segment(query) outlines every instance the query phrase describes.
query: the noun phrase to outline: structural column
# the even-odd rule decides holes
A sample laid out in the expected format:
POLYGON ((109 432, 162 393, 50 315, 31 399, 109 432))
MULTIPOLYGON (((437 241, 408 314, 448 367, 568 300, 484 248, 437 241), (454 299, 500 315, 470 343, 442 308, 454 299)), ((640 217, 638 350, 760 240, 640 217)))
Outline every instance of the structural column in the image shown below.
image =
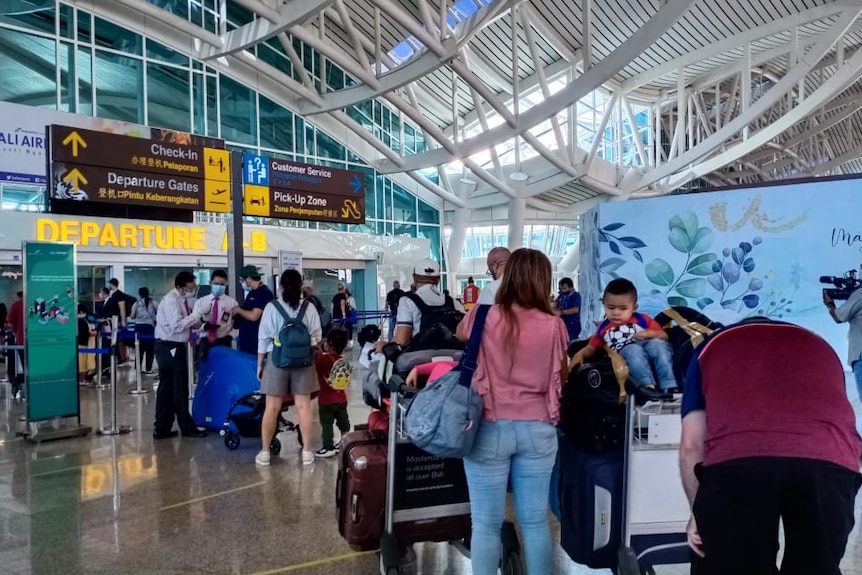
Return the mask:
POLYGON ((526 214, 526 199, 518 197, 510 200, 509 205, 509 224, 508 247, 511 251, 524 247, 524 225, 526 214))
MULTIPOLYGON (((451 290, 457 291, 457 275, 461 266, 463 249, 465 244, 467 229, 469 228, 472 210, 464 207, 455 207, 449 241, 445 248, 445 252, 447 260, 447 286, 451 290)), ((476 182, 463 177, 459 182, 459 197, 464 200, 468 199, 470 194, 477 186, 476 182)))

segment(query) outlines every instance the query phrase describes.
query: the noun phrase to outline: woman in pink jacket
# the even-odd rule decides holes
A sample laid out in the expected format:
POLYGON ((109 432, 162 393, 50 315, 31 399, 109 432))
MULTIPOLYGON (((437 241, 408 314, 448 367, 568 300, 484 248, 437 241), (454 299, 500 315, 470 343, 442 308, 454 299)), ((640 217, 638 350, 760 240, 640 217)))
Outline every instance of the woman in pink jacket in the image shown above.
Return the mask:
MULTIPOLYGON (((529 249, 517 249, 509 258, 494 305, 489 311, 483 333, 473 387, 484 401, 484 411, 472 452, 465 460, 472 514, 471 562, 474 575, 495 575, 501 556, 500 530, 505 516, 507 485, 511 479, 516 515, 521 528, 528 575, 546 575, 551 572, 552 548, 547 509, 551 474, 557 451, 556 424, 558 420, 561 386, 567 375, 567 329, 553 310, 548 297, 552 287, 552 264, 542 252, 529 249)), ((458 334, 461 339, 469 339, 478 307, 473 307, 459 327, 458 334)))

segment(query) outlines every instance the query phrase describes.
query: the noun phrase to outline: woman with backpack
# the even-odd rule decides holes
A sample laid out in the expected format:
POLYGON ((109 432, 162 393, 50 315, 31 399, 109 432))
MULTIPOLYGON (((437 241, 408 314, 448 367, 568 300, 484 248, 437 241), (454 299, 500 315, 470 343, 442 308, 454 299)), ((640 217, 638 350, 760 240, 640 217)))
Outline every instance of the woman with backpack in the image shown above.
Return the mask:
MULTIPOLYGON (((518 249, 509 257, 495 303, 488 312, 481 338, 477 367, 472 380, 473 389, 483 398, 483 414, 471 453, 463 459, 470 497, 472 521, 471 554, 472 572, 476 575, 493 575, 497 573, 501 554, 500 529, 505 517, 507 484, 511 480, 516 515, 520 525, 528 575, 545 575, 551 572, 552 543, 548 519, 548 494, 558 446, 555 425, 558 421, 561 389, 567 375, 567 329, 552 308, 547 295, 552 283, 552 268, 549 259, 540 250, 518 249)), ((472 308, 458 328, 458 337, 465 341, 469 339, 480 305, 472 308)))
POLYGON ((283 396, 292 394, 299 416, 299 426, 303 444, 302 459, 303 465, 311 465, 316 457, 310 449, 313 416, 311 408, 311 394, 319 389, 314 365, 315 348, 321 339, 322 333, 319 315, 315 307, 302 299, 302 276, 297 270, 285 270, 280 277, 281 296, 267 304, 261 318, 258 343, 258 376, 261 382, 260 388, 265 397, 265 407, 261 427, 262 448, 254 460, 258 466, 269 466, 271 460, 270 445, 275 434, 278 416, 282 406, 283 396))
POLYGON ((155 342, 154 335, 158 303, 150 297, 150 290, 146 287, 141 287, 138 291, 140 298, 132 305, 130 318, 135 320, 135 331, 139 340, 140 357, 136 360, 139 362, 144 361, 142 374, 153 374, 153 365, 155 349, 155 342))

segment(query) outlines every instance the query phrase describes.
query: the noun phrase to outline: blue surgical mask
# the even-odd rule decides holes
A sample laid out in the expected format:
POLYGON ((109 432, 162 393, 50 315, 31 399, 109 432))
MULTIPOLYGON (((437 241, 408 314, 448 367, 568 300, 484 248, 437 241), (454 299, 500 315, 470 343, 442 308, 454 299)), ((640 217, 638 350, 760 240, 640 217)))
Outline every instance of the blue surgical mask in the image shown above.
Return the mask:
POLYGON ((224 294, 225 292, 226 286, 222 285, 214 284, 216 285, 211 285, 211 291, 212 295, 216 296, 220 296, 224 294))
POLYGON ((251 286, 244 282, 242 285, 243 291, 247 292, 251 291, 251 286))

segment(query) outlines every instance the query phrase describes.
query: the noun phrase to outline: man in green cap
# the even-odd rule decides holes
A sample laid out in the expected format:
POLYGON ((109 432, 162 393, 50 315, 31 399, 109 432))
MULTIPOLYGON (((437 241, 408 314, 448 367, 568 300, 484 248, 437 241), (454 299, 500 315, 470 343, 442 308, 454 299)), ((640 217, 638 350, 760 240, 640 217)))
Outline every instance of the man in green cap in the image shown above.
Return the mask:
POLYGON ((256 265, 246 265, 238 272, 245 296, 241 305, 233 308, 232 313, 236 319, 238 330, 238 350, 257 356, 258 348, 258 333, 260 321, 263 311, 267 304, 274 299, 273 292, 262 280, 262 274, 256 265))

